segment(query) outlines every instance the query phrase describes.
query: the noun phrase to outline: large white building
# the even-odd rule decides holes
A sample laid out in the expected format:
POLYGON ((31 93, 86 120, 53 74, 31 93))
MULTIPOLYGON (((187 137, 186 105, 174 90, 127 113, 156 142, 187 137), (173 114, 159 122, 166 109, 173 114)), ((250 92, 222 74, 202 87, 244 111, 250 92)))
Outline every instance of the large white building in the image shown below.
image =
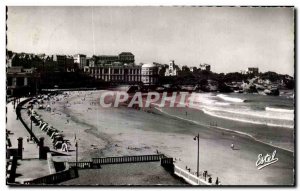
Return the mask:
POLYGON ((143 84, 148 85, 152 85, 157 83, 158 79, 158 68, 155 64, 151 63, 145 63, 147 64, 143 64, 142 67, 141 73, 142 79, 143 84))
POLYGON ((178 72, 176 68, 175 61, 173 60, 172 59, 169 63, 169 67, 170 68, 166 69, 165 74, 165 76, 177 76, 178 72))
POLYGON ((129 84, 141 82, 141 67, 139 66, 122 66, 120 65, 114 66, 110 65, 112 66, 103 66, 91 67, 85 66, 84 68, 84 72, 89 73, 89 75, 95 78, 96 79, 101 79, 108 82, 112 82, 129 84))
POLYGON ((155 64, 151 63, 148 63, 141 66, 139 66, 131 64, 120 64, 116 65, 112 64, 108 65, 101 65, 93 67, 85 66, 83 71, 96 79, 101 79, 108 82, 112 82, 126 84, 136 84, 141 82, 146 85, 152 85, 157 83, 158 81, 158 68, 155 64))

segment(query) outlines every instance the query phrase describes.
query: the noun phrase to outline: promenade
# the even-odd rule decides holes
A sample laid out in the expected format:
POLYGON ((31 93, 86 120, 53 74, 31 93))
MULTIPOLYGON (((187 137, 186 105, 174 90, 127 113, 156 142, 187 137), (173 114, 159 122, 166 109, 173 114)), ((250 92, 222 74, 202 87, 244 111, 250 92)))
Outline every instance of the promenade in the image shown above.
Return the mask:
MULTIPOLYGON (((6 105, 7 107, 7 124, 6 129, 12 133, 9 135, 12 145, 13 148, 17 148, 18 144, 18 140, 16 140, 20 137, 23 138, 23 159, 27 159, 38 158, 38 149, 37 144, 36 144, 32 142, 27 142, 27 136, 30 137, 30 136, 28 132, 24 127, 20 120, 17 120, 17 118, 16 111, 14 107, 13 102, 11 102, 6 105)), ((22 98, 21 101, 25 100, 26 99, 22 98)))
POLYGON ((85 169, 79 170, 79 177, 65 182, 61 183, 61 185, 172 185, 181 186, 188 185, 187 183, 173 176, 162 167, 159 162, 144 162, 140 163, 134 163, 112 164, 102 165, 100 169, 85 169))
MULTIPOLYGON (((11 140, 12 146, 11 148, 18 148, 18 138, 23 138, 23 159, 18 161, 16 172, 16 176, 15 183, 23 183, 24 181, 33 179, 42 176, 49 175, 49 170, 47 160, 39 160, 39 149, 36 143, 31 141, 27 143, 27 135, 29 138, 29 133, 24 127, 20 120, 17 120, 17 117, 13 102, 7 103, 7 124, 6 129, 11 132, 9 135, 9 139, 11 140)), ((25 99, 21 99, 22 102, 25 99)))

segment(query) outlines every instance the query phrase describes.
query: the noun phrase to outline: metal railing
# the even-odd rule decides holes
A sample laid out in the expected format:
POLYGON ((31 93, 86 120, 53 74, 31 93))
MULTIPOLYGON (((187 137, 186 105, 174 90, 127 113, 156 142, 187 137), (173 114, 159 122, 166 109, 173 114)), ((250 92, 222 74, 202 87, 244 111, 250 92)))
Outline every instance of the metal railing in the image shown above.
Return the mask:
POLYGON ((76 166, 76 162, 68 162, 69 166, 72 167, 76 167, 77 166, 77 168, 84 169, 94 168, 93 167, 93 163, 91 162, 77 162, 77 164, 76 166))
POLYGON ((92 163, 95 164, 108 164, 125 163, 142 162, 160 161, 161 155, 142 155, 138 156, 130 156, 114 157, 96 158, 92 158, 92 163))
POLYGON ((71 168, 64 171, 49 175, 32 180, 28 181, 24 181, 24 184, 54 184, 58 183, 74 178, 78 177, 78 173, 76 168, 71 168))
POLYGON ((33 98, 29 98, 19 103, 16 108, 16 114, 18 117, 18 118, 21 122, 32 138, 33 138, 34 142, 36 142, 39 146, 39 141, 35 135, 27 125, 24 121, 21 115, 21 110, 23 105, 30 101, 33 98))

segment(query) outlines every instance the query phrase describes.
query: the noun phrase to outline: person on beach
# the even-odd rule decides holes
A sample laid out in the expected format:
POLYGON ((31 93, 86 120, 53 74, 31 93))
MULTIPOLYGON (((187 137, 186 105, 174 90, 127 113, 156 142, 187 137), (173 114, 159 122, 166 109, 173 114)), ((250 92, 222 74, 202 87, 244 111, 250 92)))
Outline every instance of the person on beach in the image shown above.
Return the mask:
POLYGON ((212 183, 212 179, 213 178, 209 177, 208 182, 211 183, 212 183))
POLYGON ((231 147, 231 149, 234 150, 234 144, 232 142, 231 147))

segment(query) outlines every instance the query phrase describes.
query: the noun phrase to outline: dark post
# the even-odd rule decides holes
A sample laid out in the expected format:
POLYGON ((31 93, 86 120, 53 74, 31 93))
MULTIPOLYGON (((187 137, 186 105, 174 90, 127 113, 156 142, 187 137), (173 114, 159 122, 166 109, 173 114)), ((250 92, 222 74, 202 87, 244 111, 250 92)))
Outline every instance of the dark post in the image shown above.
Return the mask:
POLYGON ((30 115, 31 123, 31 127, 30 125, 31 131, 30 136, 30 140, 32 140, 32 132, 33 134, 32 129, 32 114, 30 115))
POLYGON ((199 132, 197 137, 198 141, 198 147, 197 160, 197 177, 199 177, 199 132))
POLYGON ((194 137, 194 140, 198 139, 197 140, 197 144, 198 142, 197 149, 197 177, 199 177, 199 132, 198 135, 194 137))
POLYGON ((45 159, 44 152, 44 138, 42 137, 40 137, 39 142, 39 159, 45 159))
POLYGON ((24 138, 20 137, 16 140, 18 140, 18 155, 19 159, 22 159, 23 145, 23 139, 24 138))
POLYGON ((78 163, 77 165, 78 161, 78 145, 77 140, 75 144, 76 150, 76 169, 78 165, 78 163))

